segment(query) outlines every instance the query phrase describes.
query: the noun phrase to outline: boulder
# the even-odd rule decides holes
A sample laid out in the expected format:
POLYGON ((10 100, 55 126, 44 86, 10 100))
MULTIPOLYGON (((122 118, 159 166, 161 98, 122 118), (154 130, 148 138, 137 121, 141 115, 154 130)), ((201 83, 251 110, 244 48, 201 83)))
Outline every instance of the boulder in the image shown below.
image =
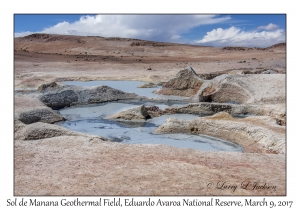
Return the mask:
POLYGON ((149 118, 150 118, 150 116, 147 111, 147 108, 143 105, 136 107, 123 111, 119 113, 114 114, 109 116, 108 119, 125 120, 131 120, 144 121, 149 118))
POLYGON ((16 139, 19 140, 37 140, 62 136, 80 136, 87 137, 91 140, 97 139, 106 141, 107 139, 104 138, 100 136, 98 136, 82 133, 69 130, 58 125, 39 122, 35 123, 33 123, 29 125, 23 126, 23 128, 18 131, 16 135, 16 139))
POLYGON ((142 84, 137 87, 139 88, 154 88, 158 86, 157 84, 151 83, 144 83, 146 84, 142 84))
POLYGON ((251 103, 268 103, 270 104, 285 103, 286 98, 285 93, 285 74, 255 74, 241 75, 225 74, 208 81, 205 81, 194 98, 194 100, 201 102, 207 102, 230 103, 236 104, 251 103))
POLYGON ((161 116, 163 113, 161 109, 157 106, 146 106, 146 109, 151 118, 161 116))
POLYGON ((139 98, 139 96, 133 93, 128 93, 106 86, 88 87, 64 86, 62 90, 56 91, 45 92, 41 97, 40 95, 40 100, 47 106, 53 109, 59 109, 70 106, 75 105, 81 105, 104 102, 115 101, 124 99, 128 99, 139 98))
POLYGON ((128 99, 138 98, 138 95, 133 93, 127 93, 117 89, 112 88, 108 86, 102 85, 104 86, 94 87, 87 89, 78 90, 77 92, 79 96, 79 103, 82 104, 98 103, 105 102, 121 100, 128 99))
POLYGON ((60 88, 60 87, 56 82, 52 82, 52 83, 43 84, 38 87, 37 92, 43 93, 45 92, 59 90, 60 88))
POLYGON ((170 95, 172 95, 187 96, 187 97, 195 95, 197 93, 204 81, 199 77, 191 67, 188 67, 183 70, 179 71, 176 76, 176 77, 163 84, 162 88, 156 91, 155 92, 159 94, 170 95))
POLYGON ((74 90, 64 90, 56 93, 51 93, 45 94, 40 97, 41 100, 45 105, 54 109, 58 109, 71 106, 71 105, 76 103, 77 101, 78 103, 78 96, 74 90))
POLYGON ((45 107, 46 108, 40 108, 22 112, 19 115, 19 120, 24 123, 27 124, 35 123, 36 122, 53 123, 64 120, 64 118, 49 108, 45 107))

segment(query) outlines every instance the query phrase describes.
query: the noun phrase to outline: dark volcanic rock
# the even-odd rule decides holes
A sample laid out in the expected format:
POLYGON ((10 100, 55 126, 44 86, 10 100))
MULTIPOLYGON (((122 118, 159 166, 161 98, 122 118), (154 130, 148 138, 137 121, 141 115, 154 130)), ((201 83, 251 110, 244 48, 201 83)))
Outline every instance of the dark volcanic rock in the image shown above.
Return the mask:
MULTIPOLYGON (((96 103, 103 102, 120 100, 124 99, 128 99, 133 98, 138 96, 136 94, 128 93, 121 91, 117 89, 112 88, 108 86, 101 86, 90 90, 89 95, 88 103, 96 103)), ((79 93, 80 95, 80 90, 79 93)))
POLYGON ((133 93, 128 93, 106 86, 90 87, 63 86, 62 90, 56 91, 49 90, 45 90, 44 94, 39 98, 45 105, 54 109, 58 109, 75 105, 80 105, 105 102, 121 100, 125 99, 129 99, 138 98, 139 96, 133 93))
POLYGON ((146 109, 151 118, 161 116, 163 113, 161 109, 157 106, 146 106, 146 109))
POLYGON ((75 92, 74 90, 63 90, 63 91, 56 93, 54 93, 46 94, 40 97, 41 101, 46 105, 54 109, 58 109, 66 107, 68 107, 72 104, 78 102, 78 96, 75 92))
POLYGON ((49 108, 38 108, 40 109, 36 109, 28 111, 27 111, 20 113, 19 118, 20 121, 26 124, 29 124, 37 122, 52 123, 65 120, 64 119, 64 118, 49 108))

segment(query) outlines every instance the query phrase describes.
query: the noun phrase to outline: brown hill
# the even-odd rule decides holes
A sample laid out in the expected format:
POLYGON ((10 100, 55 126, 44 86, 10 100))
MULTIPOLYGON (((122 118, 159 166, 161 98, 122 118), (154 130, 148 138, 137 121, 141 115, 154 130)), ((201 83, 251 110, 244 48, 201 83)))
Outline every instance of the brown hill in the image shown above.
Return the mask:
POLYGON ((31 35, 14 39, 14 51, 16 86, 25 86, 38 87, 40 84, 67 79, 93 80, 98 79, 131 79, 155 82, 167 81, 176 75, 179 70, 189 66, 193 68, 197 74, 205 78, 205 74, 214 74, 215 72, 234 73, 238 73, 246 69, 250 72, 258 72, 262 70, 273 70, 277 72, 285 72, 285 63, 286 53, 285 48, 282 44, 273 46, 272 49, 261 50, 257 48, 251 48, 251 50, 240 50, 245 48, 226 48, 226 49, 183 44, 150 41, 126 38, 112 37, 108 38, 97 36, 80 36, 45 34, 31 34, 31 35), (110 73, 114 70, 114 74, 110 73))

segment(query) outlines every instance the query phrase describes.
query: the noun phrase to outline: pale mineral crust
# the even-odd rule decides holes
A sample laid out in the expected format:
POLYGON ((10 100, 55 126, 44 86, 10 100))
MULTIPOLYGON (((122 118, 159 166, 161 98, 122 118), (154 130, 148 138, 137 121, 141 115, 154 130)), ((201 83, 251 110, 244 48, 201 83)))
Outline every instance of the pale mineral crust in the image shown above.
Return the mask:
POLYGON ((67 195, 192 195, 286 195, 286 129, 285 89, 286 83, 286 47, 284 43, 265 48, 226 47, 218 48, 117 38, 70 36, 64 35, 35 34, 14 39, 14 196, 67 195), (171 113, 198 113, 199 118, 192 121, 168 120, 161 132, 183 132, 216 136, 241 144, 245 149, 244 153, 232 152, 207 152, 190 149, 183 149, 162 145, 135 145, 110 142, 101 137, 70 131, 52 123, 61 117, 48 107, 57 108, 82 104, 97 103, 121 99, 111 95, 116 92, 108 87, 78 88, 66 88, 59 82, 72 80, 77 81, 102 80, 134 80, 163 85, 166 94, 191 96, 191 104, 167 110, 160 110, 154 107, 146 109, 153 116, 171 113), (256 115, 242 119, 233 118, 235 114, 256 115), (193 71, 177 73, 190 66, 193 71), (213 117, 202 117, 204 113, 211 115, 218 113, 213 117))

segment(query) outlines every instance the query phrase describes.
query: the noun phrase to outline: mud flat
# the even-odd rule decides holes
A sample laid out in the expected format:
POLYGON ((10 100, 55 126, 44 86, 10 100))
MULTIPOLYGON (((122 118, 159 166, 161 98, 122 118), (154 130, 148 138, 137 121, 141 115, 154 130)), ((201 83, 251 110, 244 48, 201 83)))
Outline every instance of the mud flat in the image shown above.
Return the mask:
MULTIPOLYGON (((271 48, 239 51, 229 48, 219 49, 207 47, 170 44, 161 46, 153 44, 133 45, 131 39, 109 39, 98 37, 86 37, 51 35, 34 35, 15 39, 15 92, 14 191, 15 195, 140 195, 286 195, 286 155, 285 64, 285 45, 278 45, 271 48), (97 127, 100 121, 110 116, 144 105, 149 116, 142 122, 132 119, 112 120, 111 126, 125 129, 125 125, 138 132, 145 131, 155 132, 147 135, 164 135, 180 137, 187 136, 211 136, 211 141, 221 139, 244 148, 237 153, 231 150, 205 151, 198 149, 176 147, 148 142, 141 144, 144 137, 131 144, 125 143, 130 138, 137 137, 141 134, 125 135, 123 131, 115 134, 114 142, 107 130, 97 127), (63 81, 100 81, 98 80, 142 81, 155 84, 158 91, 169 96, 186 97, 184 102, 177 102, 172 99, 150 99, 146 101, 144 96, 103 84, 98 86, 82 87, 63 84, 63 81), (98 124, 92 129, 88 126, 85 130, 93 130, 92 134, 84 131, 84 129, 72 130, 67 126, 75 127, 82 121, 90 121, 89 117, 96 119, 98 124), (111 104, 110 110, 102 109, 106 104, 111 104), (132 100, 126 105, 122 104, 124 100, 132 100), (140 127, 141 123, 155 126, 146 126, 140 127), (78 113, 66 112, 77 109, 78 113), (208 188, 208 183, 212 183, 213 188, 208 188), (166 101, 159 105, 158 101, 166 101)), ((151 89, 139 88, 147 92, 151 89)), ((144 87, 153 87, 153 84, 144 87)))
MULTIPOLYGON (((186 134, 164 134, 160 135, 151 133, 159 126, 164 123, 167 118, 174 117, 178 119, 194 119, 199 117, 198 115, 184 114, 163 115, 158 117, 150 117, 147 111, 147 105, 137 106, 128 101, 124 101, 120 102, 112 102, 103 104, 96 106, 68 108, 59 111, 67 120, 58 124, 71 130, 72 130, 95 135, 100 135, 115 142, 119 142, 131 144, 161 144, 184 148, 188 148, 197 149, 205 151, 223 151, 242 152, 244 148, 237 144, 217 138, 202 135, 186 134)), ((158 105, 157 102, 139 102, 151 105, 158 105)), ((166 105, 160 104, 160 107, 170 107, 166 105)))

